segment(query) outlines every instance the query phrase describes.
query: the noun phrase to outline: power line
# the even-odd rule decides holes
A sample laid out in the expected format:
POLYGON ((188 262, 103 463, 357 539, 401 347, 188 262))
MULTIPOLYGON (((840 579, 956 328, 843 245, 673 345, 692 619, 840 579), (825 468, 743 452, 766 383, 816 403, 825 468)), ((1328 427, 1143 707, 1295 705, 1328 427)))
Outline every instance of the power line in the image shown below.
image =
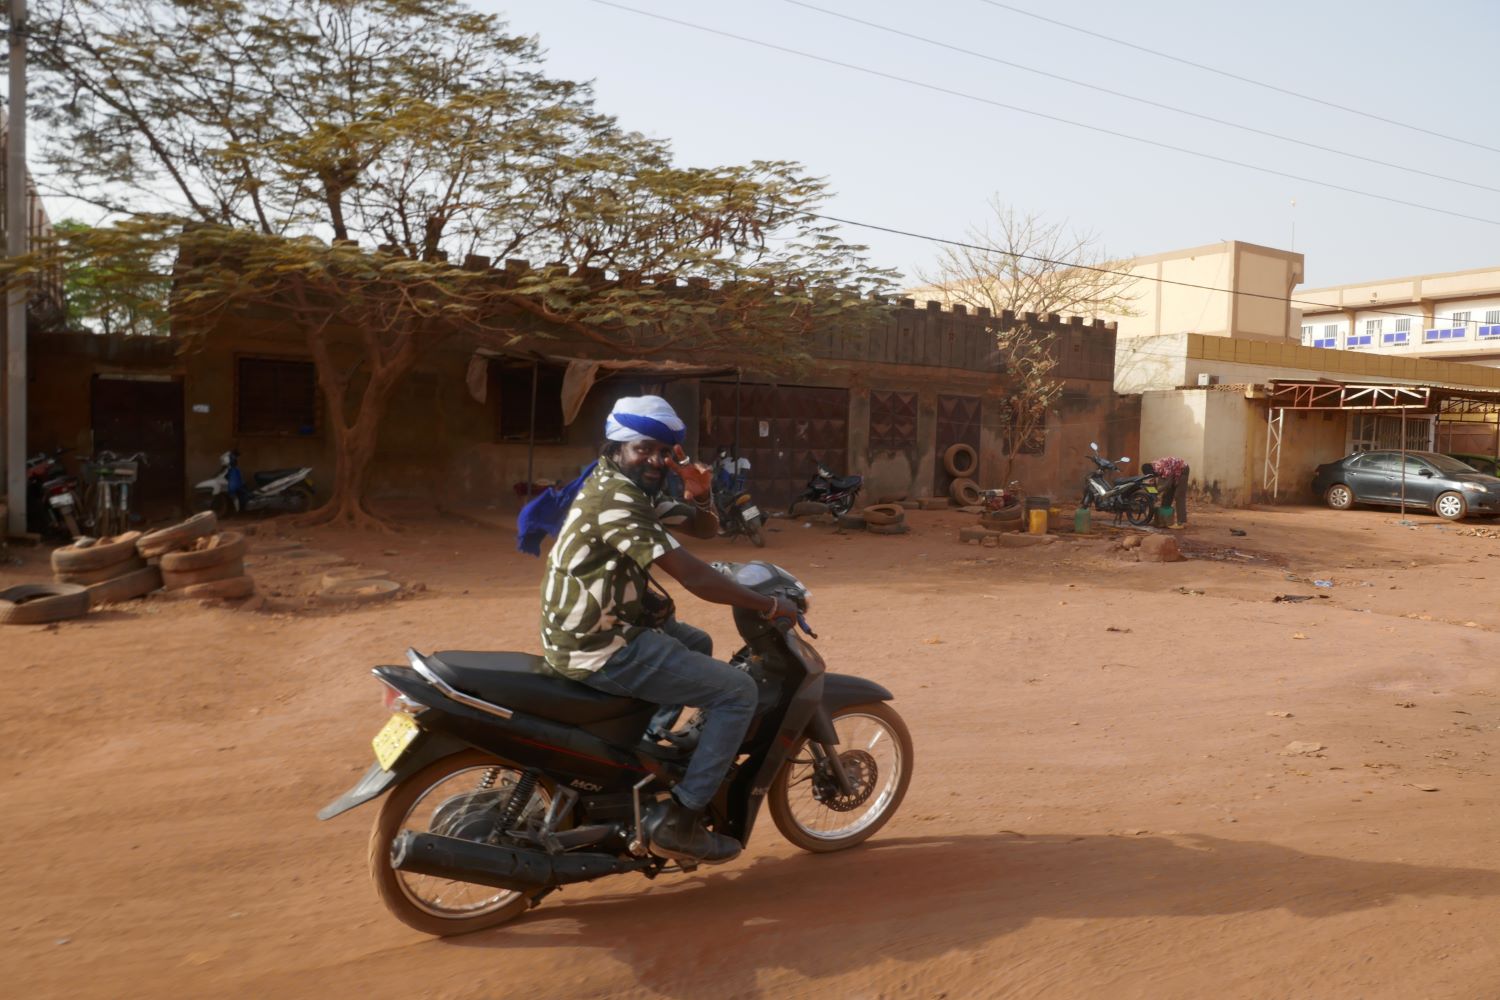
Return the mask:
MULTIPOLYGON (((1312 300, 1300 300, 1285 296, 1223 288, 1197 283, 1137 274, 1131 272, 1060 260, 910 231, 801 209, 791 209, 790 212, 819 220, 911 238, 942 245, 1005 256, 1011 258, 1130 279, 1293 305, 1311 306, 1321 310, 1343 311, 1340 307, 1312 300)), ((1401 318, 1425 320, 1425 315, 1372 308, 1362 308, 1357 311, 1401 318)), ((1476 320, 1457 321, 1472 326, 1486 325, 1476 320)))
POLYGON ((855 64, 655 13, 607 0, 589 0, 596 4, 765 48, 876 77, 1010 111, 1220 163, 1377 200, 1498 227, 1500 220, 1477 216, 1319 180, 1250 163, 1080 122, 855 64))
POLYGON ((1347 150, 1293 137, 1182 108, 1036 68, 829 9, 799 0, 783 0, 789 4, 943 49, 1156 108, 1215 124, 1376 165, 1499 194, 1500 188, 1386 161, 1347 150))
POLYGON ((1072 31, 1149 54, 1157 57, 1258 87, 1376 121, 1480 149, 1500 153, 1499 148, 1400 121, 1240 75, 1057 20, 995 0, 978 0, 987 5, 1048 23, 1072 31))

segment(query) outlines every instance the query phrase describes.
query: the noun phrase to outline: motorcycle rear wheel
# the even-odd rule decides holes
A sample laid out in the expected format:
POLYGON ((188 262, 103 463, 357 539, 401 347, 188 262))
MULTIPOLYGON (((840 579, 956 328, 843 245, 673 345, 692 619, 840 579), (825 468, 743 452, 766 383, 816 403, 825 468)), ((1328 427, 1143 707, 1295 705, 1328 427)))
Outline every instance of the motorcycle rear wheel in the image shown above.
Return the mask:
POLYGON ((836 516, 842 516, 847 515, 854 505, 857 498, 857 493, 849 493, 828 502, 829 511, 836 516))
MULTIPOLYGON (((497 768, 496 781, 515 781, 521 773, 505 760, 477 751, 466 751, 440 759, 410 776, 387 795, 374 822, 368 848, 371 875, 383 904, 398 920, 417 931, 436 936, 454 936, 498 926, 526 912, 533 903, 530 894, 394 870, 390 865, 391 843, 404 829, 453 835, 458 831, 446 828, 433 829, 432 822, 446 806, 449 818, 462 809, 462 797, 476 792, 487 773, 497 768)), ((539 783, 522 817, 546 810, 551 800, 550 789, 539 783)))
POLYGON ((745 524, 745 533, 755 547, 762 548, 766 545, 763 531, 759 519, 745 524))
POLYGON ((1138 493, 1131 496, 1127 501, 1126 516, 1129 523, 1136 526, 1145 526, 1150 524, 1154 516, 1154 507, 1149 496, 1143 493, 1138 493))
POLYGON ((821 774, 806 741, 800 745, 775 776, 768 797, 771 816, 778 830, 791 844, 812 853, 827 853, 846 849, 863 842, 884 826, 898 809, 910 784, 914 754, 910 733, 898 712, 884 702, 842 707, 833 713, 832 721, 839 738, 836 749, 855 788, 857 802, 842 808, 829 801, 837 795, 827 774, 821 774))

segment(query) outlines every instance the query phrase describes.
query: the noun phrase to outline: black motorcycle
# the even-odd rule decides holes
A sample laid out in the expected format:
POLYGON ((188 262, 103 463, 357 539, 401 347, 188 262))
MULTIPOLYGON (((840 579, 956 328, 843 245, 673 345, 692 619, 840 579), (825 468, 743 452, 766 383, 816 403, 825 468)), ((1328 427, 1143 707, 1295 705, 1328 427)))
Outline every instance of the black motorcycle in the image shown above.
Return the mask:
POLYGON ((826 466, 818 462, 816 473, 808 482, 803 492, 795 499, 799 502, 811 501, 825 504, 832 513, 841 516, 847 514, 854 505, 862 486, 862 476, 856 475, 842 477, 836 475, 826 466))
POLYGON ((81 535, 80 520, 85 518, 77 479, 68 472, 62 461, 67 449, 58 449, 50 453, 41 453, 26 459, 26 484, 27 530, 63 541, 70 541, 81 535))
POLYGON ((1128 456, 1113 461, 1099 457, 1097 443, 1090 443, 1092 453, 1087 456, 1096 468, 1086 478, 1080 505, 1084 507, 1092 506, 1101 512, 1112 513, 1118 518, 1123 515, 1132 525, 1143 526, 1150 524, 1156 507, 1157 491, 1153 473, 1149 469, 1144 474, 1111 480, 1107 474, 1120 471, 1120 465, 1130 463, 1128 456))
POLYGON ((752 466, 747 459, 734 459, 727 448, 720 448, 716 456, 712 484, 712 496, 722 535, 731 538, 744 534, 756 548, 764 547, 763 515, 745 487, 745 475, 752 466))
MULTIPOLYGON (((369 853, 373 879, 385 906, 406 925, 433 935, 453 935, 495 926, 521 914, 561 886, 635 871, 648 878, 696 867, 657 856, 642 831, 642 814, 680 779, 691 752, 645 741, 643 735, 657 705, 608 695, 548 672, 538 656, 517 652, 439 652, 426 655, 408 649, 409 667, 375 667, 391 716, 372 742, 377 760, 354 787, 317 814, 324 821, 389 792, 374 823, 369 853)), ((734 622, 745 643, 730 662, 756 679, 761 700, 740 752, 705 817, 712 828, 747 845, 763 798, 768 798, 772 821, 789 842, 812 853, 853 847, 879 830, 897 810, 911 781, 912 741, 885 688, 863 678, 826 672, 824 660, 796 631, 815 637, 802 617, 796 625, 735 608, 734 622)), ((721 571, 762 594, 786 596, 805 614, 809 592, 794 576, 769 563, 716 564, 721 571)))

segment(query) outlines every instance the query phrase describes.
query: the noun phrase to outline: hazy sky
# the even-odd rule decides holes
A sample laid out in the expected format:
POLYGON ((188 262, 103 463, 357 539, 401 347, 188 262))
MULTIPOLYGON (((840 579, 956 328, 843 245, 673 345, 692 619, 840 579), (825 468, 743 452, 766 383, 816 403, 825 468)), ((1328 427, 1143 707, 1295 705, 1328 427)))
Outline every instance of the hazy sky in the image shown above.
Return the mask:
MULTIPOLYGON (((479 8, 504 13, 515 32, 540 35, 552 75, 595 82, 599 106, 645 134, 670 139, 682 164, 742 162, 758 158, 797 159, 832 183, 831 214, 955 239, 984 216, 991 193, 1023 211, 1095 230, 1112 254, 1149 254, 1235 238, 1305 253, 1306 287, 1500 264, 1500 62, 1500 5, 1493 2, 1288 2, 1003 0, 1010 6, 1276 86, 1485 146, 1495 151, 1427 135, 1235 81, 974 0, 931 0, 923 5, 882 0, 807 0, 815 6, 1072 79, 1315 144, 1498 189, 1481 190, 1209 123, 840 19, 784 0, 619 0, 622 4, 982 98, 1219 157, 1230 164, 1155 147, 655 20, 586 0, 477 0, 479 8), (1451 215, 1330 189, 1315 180, 1456 213, 1451 215), (1248 163, 1306 179, 1273 176, 1233 164, 1248 163)), ((935 248, 918 240, 852 229, 846 234, 909 277, 933 259, 935 248)))

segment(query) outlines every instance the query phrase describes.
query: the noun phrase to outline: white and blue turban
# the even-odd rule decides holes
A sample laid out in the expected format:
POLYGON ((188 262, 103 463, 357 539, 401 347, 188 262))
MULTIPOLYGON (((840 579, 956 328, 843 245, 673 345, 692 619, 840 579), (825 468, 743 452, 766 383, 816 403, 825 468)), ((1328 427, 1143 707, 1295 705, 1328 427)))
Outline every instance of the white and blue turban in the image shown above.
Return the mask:
POLYGON ((606 420, 606 438, 615 442, 635 442, 649 439, 675 445, 683 443, 685 436, 685 425, 668 402, 659 396, 647 395, 635 397, 625 397, 618 401, 606 420))

